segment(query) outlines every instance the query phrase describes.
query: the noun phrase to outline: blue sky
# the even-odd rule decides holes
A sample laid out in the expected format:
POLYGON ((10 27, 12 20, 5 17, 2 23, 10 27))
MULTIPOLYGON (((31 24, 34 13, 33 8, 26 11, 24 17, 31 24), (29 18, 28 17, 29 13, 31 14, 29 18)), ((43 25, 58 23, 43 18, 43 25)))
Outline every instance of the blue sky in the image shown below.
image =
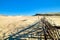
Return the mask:
POLYGON ((0 0, 0 14, 7 15, 33 15, 37 13, 41 13, 54 12, 60 12, 60 0, 0 0))

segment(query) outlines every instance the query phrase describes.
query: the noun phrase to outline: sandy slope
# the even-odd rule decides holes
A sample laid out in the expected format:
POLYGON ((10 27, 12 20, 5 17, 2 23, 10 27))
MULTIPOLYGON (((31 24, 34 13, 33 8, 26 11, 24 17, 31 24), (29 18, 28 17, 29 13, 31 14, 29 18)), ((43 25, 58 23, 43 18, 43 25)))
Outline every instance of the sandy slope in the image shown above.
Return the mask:
MULTIPOLYGON (((0 16, 0 38, 3 37, 4 33, 6 37, 11 34, 15 34, 13 33, 17 32, 17 29, 20 30, 35 22, 38 21, 38 17, 36 16, 31 17, 33 16, 0 16)), ((40 16, 40 18, 41 18, 41 17, 40 16)))
POLYGON ((55 26, 60 26, 60 16, 46 16, 46 18, 52 25, 55 24, 57 25, 55 26))
MULTIPOLYGON (((29 25, 33 24, 34 22, 38 21, 38 17, 39 16, 0 16, 0 38, 3 37, 4 33, 7 38, 9 36, 7 35, 14 34, 16 31, 17 33, 17 29, 19 31, 20 30, 28 26, 29 25)), ((46 16, 46 18, 53 26, 54 22, 56 25, 60 25, 60 16, 46 16)), ((42 17, 41 15, 39 18, 41 19, 42 17)))

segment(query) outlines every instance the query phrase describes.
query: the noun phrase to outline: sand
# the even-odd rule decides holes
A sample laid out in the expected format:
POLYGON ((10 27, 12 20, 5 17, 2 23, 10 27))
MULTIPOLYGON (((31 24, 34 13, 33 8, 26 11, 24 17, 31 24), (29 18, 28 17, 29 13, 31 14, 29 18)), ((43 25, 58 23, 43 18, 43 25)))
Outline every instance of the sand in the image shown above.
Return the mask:
MULTIPOLYGON (((0 38, 3 38, 3 36, 8 37, 8 35, 10 35, 16 33, 17 31, 18 29, 18 31, 21 30, 26 27, 32 24, 33 24, 33 23, 38 21, 38 16, 0 16, 0 38)), ((41 20, 41 17, 40 18, 41 20)))
MULTIPOLYGON (((21 30, 32 24, 36 22, 43 17, 44 16, 39 16, 39 18, 38 20, 38 16, 0 16, 0 38, 3 38, 3 36, 7 37, 12 34, 15 34, 16 32, 21 30)), ((56 24, 54 25, 60 26, 60 16, 45 16, 48 21, 53 25, 56 24)))

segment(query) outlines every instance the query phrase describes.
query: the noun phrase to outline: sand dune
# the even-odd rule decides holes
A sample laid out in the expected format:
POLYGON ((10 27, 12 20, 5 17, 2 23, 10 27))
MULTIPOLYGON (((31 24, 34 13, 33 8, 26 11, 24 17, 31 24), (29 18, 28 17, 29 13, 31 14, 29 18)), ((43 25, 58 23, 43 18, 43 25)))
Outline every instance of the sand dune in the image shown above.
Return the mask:
MULTIPOLYGON (((9 37, 7 36, 15 33, 20 30, 21 30, 26 27, 34 23, 35 22, 36 22, 43 17, 44 16, 39 16, 39 18, 38 20, 38 16, 0 16, 0 38, 3 38, 4 34, 6 38, 7 37, 9 37)), ((46 18, 52 25, 55 24, 58 26, 59 25, 60 27, 60 16, 45 16, 46 18)))
POLYGON ((56 26, 60 26, 60 16, 46 16, 46 18, 52 25, 55 24, 56 26))
MULTIPOLYGON (((38 21, 38 16, 27 16, 29 17, 25 16, 0 16, 0 37, 4 37, 3 36, 4 33, 6 37, 11 34, 15 34, 13 33, 17 32, 17 29, 21 30, 22 29, 35 22, 38 21)), ((40 18, 41 18, 41 17, 40 16, 40 18)))

